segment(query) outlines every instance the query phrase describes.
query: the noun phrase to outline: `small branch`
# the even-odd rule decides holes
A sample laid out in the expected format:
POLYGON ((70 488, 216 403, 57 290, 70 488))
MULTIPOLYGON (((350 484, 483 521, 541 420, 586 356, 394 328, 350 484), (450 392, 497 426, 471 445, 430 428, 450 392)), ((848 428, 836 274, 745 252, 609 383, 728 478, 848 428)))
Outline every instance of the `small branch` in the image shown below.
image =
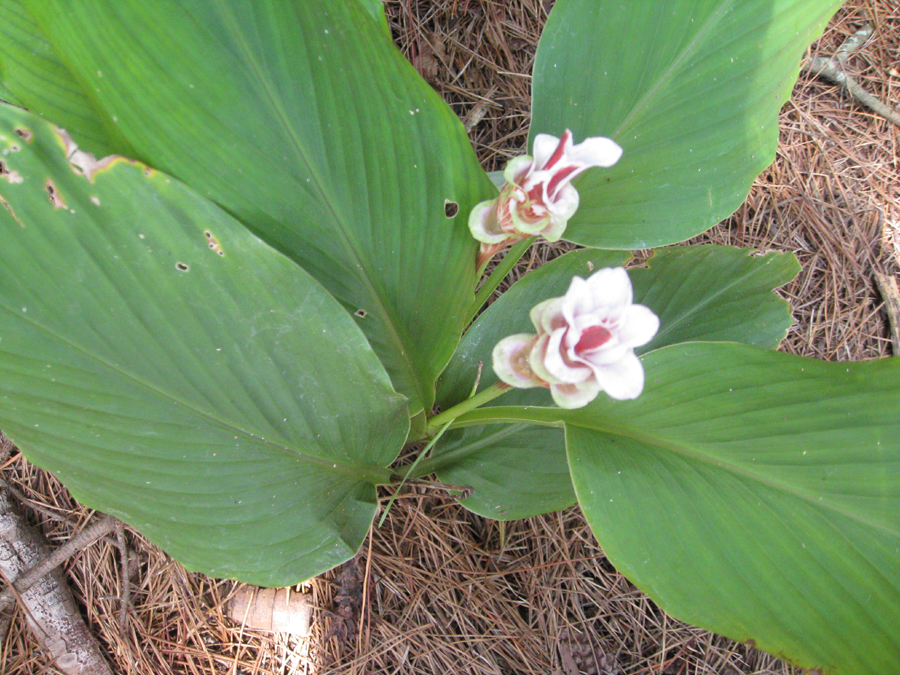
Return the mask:
POLYGON ((33 501, 24 493, 19 490, 13 485, 1 478, 0 479, 0 489, 4 489, 23 505, 27 506, 30 511, 41 514, 46 518, 58 522, 63 522, 67 519, 58 513, 33 501))
POLYGON ((129 576, 130 564, 130 551, 128 547, 125 535, 124 524, 120 521, 115 521, 116 538, 120 556, 119 623, 119 631, 121 636, 125 636, 127 628, 127 617, 131 602, 131 585, 129 576))
POLYGON ((891 333, 892 352, 894 356, 900 356, 900 288, 895 277, 883 274, 876 271, 874 273, 876 283, 885 302, 885 310, 888 317, 891 333))
POLYGON ((835 54, 835 58, 841 63, 845 63, 851 55, 860 49, 872 34, 873 30, 871 24, 866 24, 844 41, 835 54))
POLYGON ((5 489, 0 489, 0 573, 13 582, 12 592, 5 592, 0 603, 0 614, 9 609, 15 593, 22 604, 30 629, 52 660, 54 668, 68 675, 112 675, 112 670, 100 651, 99 646, 84 622, 62 572, 53 564, 49 573, 41 573, 37 579, 28 584, 29 589, 19 593, 17 586, 23 571, 30 568, 30 573, 44 565, 38 561, 52 557, 42 536, 29 526, 5 489))
POLYGON ((105 516, 88 526, 64 544, 43 556, 38 563, 17 577, 14 584, 14 588, 9 588, 0 593, 0 607, 12 598, 15 593, 22 594, 28 590, 43 577, 55 569, 75 554, 85 549, 101 538, 115 530, 117 520, 111 516, 105 516))
POLYGON ((849 94, 861 104, 872 110, 894 124, 900 127, 900 112, 885 103, 867 91, 849 75, 845 71, 843 66, 851 54, 859 49, 870 35, 872 31, 871 27, 867 25, 848 38, 838 50, 837 54, 833 58, 816 57, 812 58, 802 67, 801 72, 817 77, 821 77, 847 90, 849 94))

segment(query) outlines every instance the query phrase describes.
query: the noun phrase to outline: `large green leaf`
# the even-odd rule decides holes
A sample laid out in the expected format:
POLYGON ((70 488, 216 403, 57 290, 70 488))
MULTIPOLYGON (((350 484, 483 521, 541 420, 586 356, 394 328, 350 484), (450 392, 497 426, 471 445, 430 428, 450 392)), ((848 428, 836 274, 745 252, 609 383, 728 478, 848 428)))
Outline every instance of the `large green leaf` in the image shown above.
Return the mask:
POLYGON ((39 27, 27 13, 22 0, 0 0, 0 83, 13 94, 9 101, 39 112, 77 137, 83 148, 100 156, 116 152, 128 155, 130 149, 115 129, 115 125, 96 108, 90 99, 90 92, 78 82, 54 53, 39 27))
POLYGON ((132 161, 116 157, 86 177, 67 162, 63 134, 23 110, 0 106, 3 173, 0 182, 0 354, 0 426, 33 461, 57 474, 83 503, 119 516, 139 529, 191 569, 266 585, 285 585, 315 575, 353 556, 363 539, 376 510, 375 484, 389 480, 391 463, 407 433, 406 407, 359 329, 339 304, 295 263, 255 237, 223 211, 176 180, 132 161))
POLYGON ((559 135, 569 127, 577 140, 599 135, 616 139, 625 153, 612 169, 590 171, 575 181, 581 196, 581 206, 569 224, 564 238, 589 246, 630 249, 654 247, 682 240, 707 229, 734 211, 746 197, 752 181, 774 158, 778 134, 777 116, 798 75, 801 55, 843 2, 836 0, 679 0, 664 2, 621 3, 604 0, 557 0, 543 33, 534 64, 532 139, 537 132, 559 135))
POLYGON ((642 353, 668 345, 689 341, 730 341, 776 349, 793 322, 788 303, 774 294, 773 290, 791 281, 801 269, 794 255, 772 252, 757 257, 752 250, 725 246, 707 246, 673 247, 657 250, 648 262, 649 268, 629 270, 636 301, 651 308, 660 317, 660 328, 652 342, 635 351, 642 353))
POLYGON ((489 408, 468 414, 460 420, 472 424, 495 420, 565 424, 571 473, 579 501, 600 543, 615 566, 676 617, 757 646, 806 667, 828 672, 865 675, 894 673, 900 658, 900 450, 900 358, 861 363, 829 363, 736 344, 689 343, 663 348, 642 357, 647 375, 646 390, 638 400, 621 402, 602 397, 582 410, 565 411, 546 408, 489 408))
POLYGON ((497 520, 510 520, 535 516, 569 507, 576 501, 566 458, 563 431, 556 428, 523 424, 515 425, 476 426, 446 432, 436 446, 431 462, 440 467, 435 472, 439 480, 450 485, 466 487, 465 496, 459 502, 474 513, 497 520))
POLYGON ((363 8, 370 13, 372 17, 376 20, 380 28, 384 31, 387 36, 390 36, 390 29, 385 12, 384 4, 382 0, 359 0, 363 8))
POLYGON ((228 210, 266 241, 302 265, 354 314, 398 390, 409 398, 411 414, 431 411, 435 380, 449 360, 465 322, 474 287, 475 244, 465 224, 471 205, 495 192, 477 162, 459 120, 392 45, 381 21, 373 21, 372 2, 161 0, 153 5, 153 20, 148 22, 147 3, 136 0, 90 0, 74 4, 60 0, 36 0, 27 5, 53 49, 135 150, 137 158, 178 177, 228 210), (455 217, 445 216, 447 203, 458 204, 455 217))

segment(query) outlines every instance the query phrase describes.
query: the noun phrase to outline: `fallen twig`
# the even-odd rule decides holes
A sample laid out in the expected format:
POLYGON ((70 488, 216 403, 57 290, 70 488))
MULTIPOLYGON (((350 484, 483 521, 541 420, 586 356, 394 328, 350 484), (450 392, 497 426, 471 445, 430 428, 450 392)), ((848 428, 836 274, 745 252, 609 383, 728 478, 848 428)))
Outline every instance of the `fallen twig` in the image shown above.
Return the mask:
POLYGON ((883 274, 875 270, 874 274, 877 286, 885 302, 885 310, 887 314, 891 331, 891 335, 892 351, 895 356, 900 356, 900 288, 895 277, 883 274))
POLYGON ((9 588, 0 593, 0 608, 13 597, 14 593, 23 593, 29 589, 44 576, 56 568, 75 554, 83 550, 101 538, 115 530, 118 521, 111 516, 105 516, 89 525, 63 545, 39 558, 39 562, 19 575, 13 584, 14 588, 9 588))
MULTIPOLYGON (((99 646, 82 619, 74 599, 60 569, 53 569, 49 574, 45 574, 29 589, 18 596, 25 611, 28 624, 33 633, 52 660, 54 667, 67 675, 112 675, 112 670, 100 651, 99 646)), ((0 489, 0 570, 6 578, 15 582, 23 570, 33 567, 36 562, 49 556, 49 551, 41 536, 30 527, 4 490, 0 489)), ((0 612, 10 608, 0 605, 0 612)))
POLYGON ((119 603, 119 627, 120 635, 124 636, 126 634, 128 613, 131 602, 130 563, 130 553, 125 536, 124 523, 116 520, 115 525, 117 548, 118 546, 120 557, 120 580, 119 603))
MULTIPOLYGON (((32 632, 53 661, 54 667, 67 675, 112 675, 112 670, 82 618, 64 576, 57 566, 75 552, 84 548, 88 539, 94 534, 93 542, 111 528, 107 521, 117 522, 108 516, 89 527, 64 545, 51 553, 41 534, 28 525, 3 482, 0 486, 0 573, 11 585, 0 596, 0 642, 3 642, 11 620, 13 600, 18 598, 26 614, 26 619, 32 632)), ((11 441, 0 431, 0 464, 8 457, 14 447, 11 441)))
POLYGON ((820 57, 813 57, 802 67, 801 72, 824 78, 837 85, 842 87, 861 104, 872 110, 894 124, 900 126, 900 112, 885 103, 867 91, 849 75, 844 71, 844 64, 850 55, 860 48, 872 31, 871 27, 866 25, 845 41, 835 56, 830 58, 820 57))

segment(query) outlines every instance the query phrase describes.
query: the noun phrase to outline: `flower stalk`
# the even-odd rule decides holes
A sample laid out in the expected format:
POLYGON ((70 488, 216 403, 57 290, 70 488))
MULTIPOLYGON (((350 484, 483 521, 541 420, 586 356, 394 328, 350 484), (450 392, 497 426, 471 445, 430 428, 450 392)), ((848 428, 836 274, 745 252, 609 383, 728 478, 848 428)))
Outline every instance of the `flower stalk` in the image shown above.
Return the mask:
POLYGON ((429 420, 426 429, 426 435, 432 436, 440 432, 443 427, 463 414, 472 410, 498 397, 510 389, 510 385, 504 382, 497 382, 481 392, 448 409, 433 417, 429 420))

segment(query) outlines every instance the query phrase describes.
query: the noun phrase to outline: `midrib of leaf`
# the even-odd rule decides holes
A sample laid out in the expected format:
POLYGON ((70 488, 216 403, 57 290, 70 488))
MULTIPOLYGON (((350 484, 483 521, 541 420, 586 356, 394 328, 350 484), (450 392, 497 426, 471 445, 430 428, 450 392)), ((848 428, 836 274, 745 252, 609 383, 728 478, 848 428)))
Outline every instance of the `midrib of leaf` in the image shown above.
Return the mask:
POLYGON ((0 307, 15 320, 23 321, 36 330, 44 333, 78 353, 131 381, 163 400, 169 401, 180 406, 200 418, 211 422, 215 425, 253 440, 277 451, 293 459, 299 458, 330 472, 349 476, 358 480, 376 484, 389 482, 390 472, 376 467, 365 468, 346 464, 335 460, 317 457, 266 439, 252 432, 237 426, 209 412, 201 410, 194 405, 162 390, 155 385, 71 341, 62 335, 13 309, 4 303, 0 307))
MULTIPOLYGON (((665 328, 658 331, 653 341, 655 341, 666 335, 671 331, 679 326, 723 295, 728 291, 746 280, 758 274, 766 268, 754 268, 747 271, 727 284, 718 287, 717 291, 711 295, 706 296, 703 302, 697 304, 687 312, 683 313, 673 320, 669 322, 665 328)), ((652 349, 643 353, 648 354, 656 350, 652 349)), ((652 270, 652 260, 650 267, 652 270)))
MULTIPOLYGON (((354 276, 360 281, 375 304, 372 313, 381 318, 390 342, 395 348, 395 355, 399 354, 405 367, 408 378, 414 387, 419 401, 423 406, 428 397, 417 376, 417 372, 396 326, 396 318, 389 311, 376 291, 363 256, 350 236, 351 229, 342 214, 334 206, 336 200, 328 190, 300 137, 295 132, 289 122, 287 115, 279 103, 277 93, 246 39, 228 3, 219 0, 218 5, 244 60, 265 92, 266 100, 283 132, 291 142, 293 149, 313 178, 310 184, 315 187, 320 199, 331 215, 352 264, 350 270, 355 269, 354 276)), ((410 410, 411 416, 419 411, 410 410)))
POLYGON ((704 452, 701 446, 694 446, 685 442, 678 443, 665 440, 656 435, 644 433, 618 425, 589 425, 572 423, 574 426, 628 438, 642 444, 668 451, 691 459, 715 468, 723 470, 756 483, 800 499, 815 507, 842 515, 850 520, 894 536, 900 536, 900 528, 892 529, 886 524, 875 522, 856 512, 819 500, 817 496, 795 487, 785 481, 762 475, 751 470, 745 465, 727 461, 704 452))
POLYGON ((664 82, 668 82, 674 73, 688 57, 694 53, 694 49, 698 44, 727 11, 733 11, 734 1, 729 1, 721 4, 718 9, 698 30, 694 37, 672 61, 666 71, 659 76, 653 86, 648 90, 644 94, 625 116, 611 135, 612 139, 620 136, 639 112, 652 101, 664 82))
POLYGON ((467 457, 471 454, 487 447, 497 441, 502 440, 510 436, 531 425, 523 424, 513 424, 508 426, 499 428, 500 430, 486 435, 479 440, 471 443, 454 448, 445 452, 439 452, 434 454, 429 465, 436 471, 459 459, 467 457))
POLYGON ((900 527, 892 529, 888 525, 870 521, 860 514, 819 501, 817 497, 774 478, 760 475, 739 464, 716 458, 687 443, 680 444, 662 439, 657 435, 639 432, 635 429, 599 420, 597 424, 563 421, 559 409, 534 406, 525 407, 515 406, 506 407, 496 406, 490 408, 474 410, 457 419, 467 425, 506 423, 520 424, 525 423, 563 424, 630 439, 643 444, 672 452, 793 496, 821 509, 825 509, 844 516, 853 521, 896 537, 900 535, 900 527))

